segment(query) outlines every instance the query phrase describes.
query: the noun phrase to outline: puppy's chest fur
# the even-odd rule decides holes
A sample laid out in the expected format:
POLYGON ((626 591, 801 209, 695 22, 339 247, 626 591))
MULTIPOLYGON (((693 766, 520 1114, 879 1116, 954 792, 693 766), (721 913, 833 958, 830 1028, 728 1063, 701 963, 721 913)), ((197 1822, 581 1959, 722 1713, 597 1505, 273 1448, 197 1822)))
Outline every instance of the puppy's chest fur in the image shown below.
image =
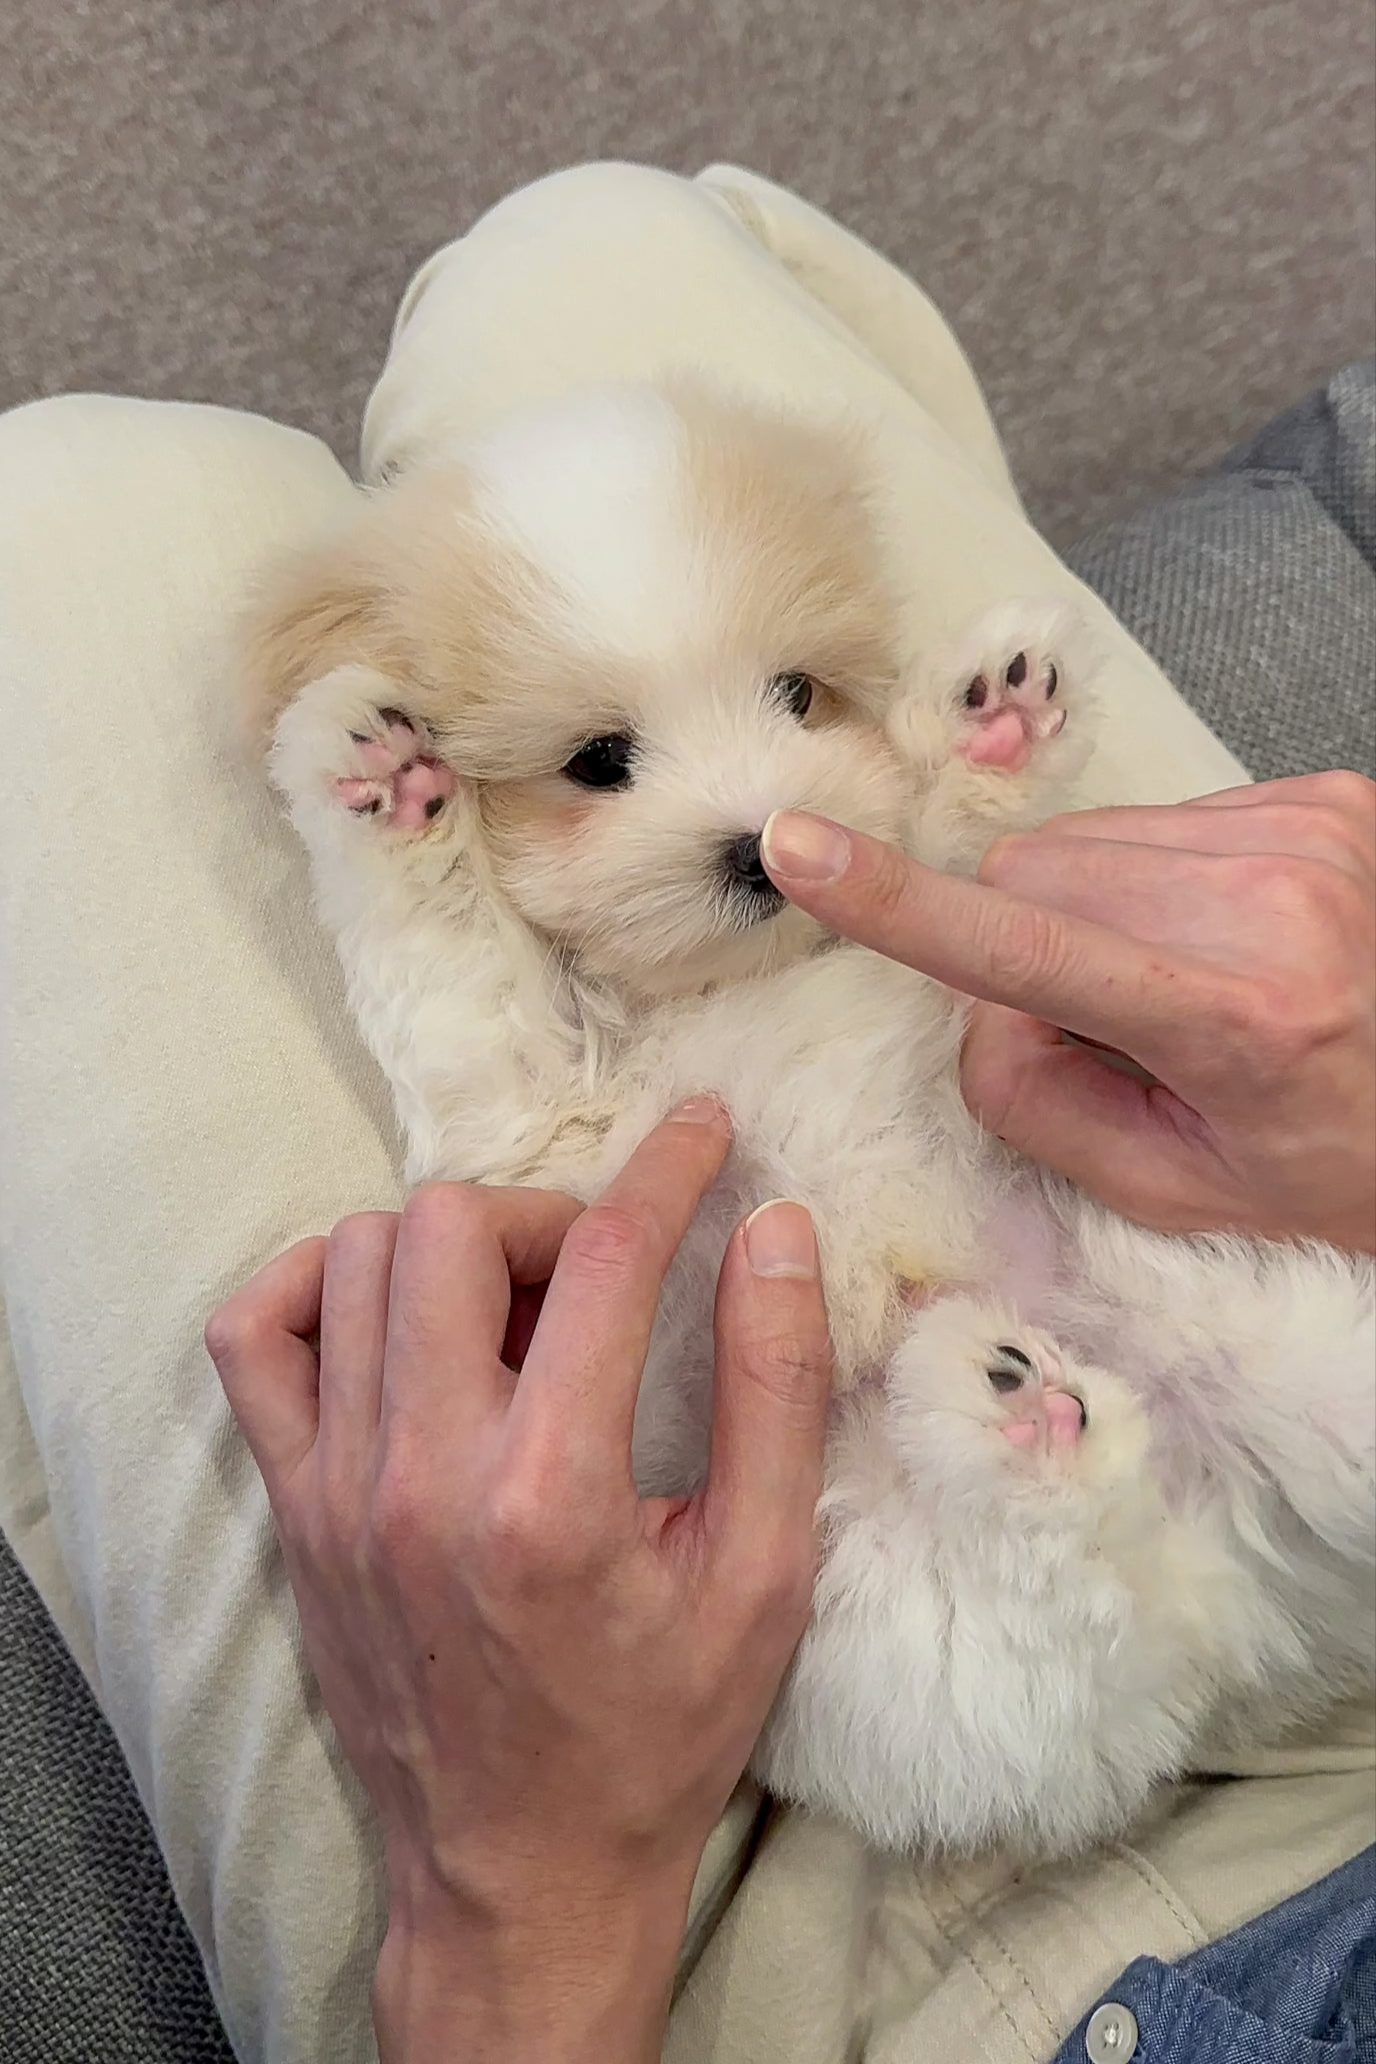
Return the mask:
MULTIPOLYGON (((690 1230, 664 1289, 658 1330, 644 1384, 637 1434, 638 1471, 646 1485, 679 1487, 705 1460, 712 1354, 711 1312, 717 1276, 730 1233, 753 1208, 780 1195, 805 1203, 817 1227, 840 1392, 882 1369, 909 1320, 912 1302, 928 1288, 978 1275, 978 1228, 998 1184, 998 1149, 973 1126, 955 1088, 962 1013, 950 995, 922 977, 854 949, 842 946, 768 977, 648 1011, 589 1070, 586 1056, 571 1056, 564 1086, 531 1083, 531 1099, 546 1098, 552 1115, 547 1145, 517 1166, 486 1171, 486 1179, 531 1181, 591 1200, 605 1188, 640 1139, 676 1102, 697 1092, 716 1091, 731 1110, 736 1138, 728 1163, 690 1230)), ((469 1179, 453 1134, 413 1128, 413 1173, 424 1178, 469 1179)))

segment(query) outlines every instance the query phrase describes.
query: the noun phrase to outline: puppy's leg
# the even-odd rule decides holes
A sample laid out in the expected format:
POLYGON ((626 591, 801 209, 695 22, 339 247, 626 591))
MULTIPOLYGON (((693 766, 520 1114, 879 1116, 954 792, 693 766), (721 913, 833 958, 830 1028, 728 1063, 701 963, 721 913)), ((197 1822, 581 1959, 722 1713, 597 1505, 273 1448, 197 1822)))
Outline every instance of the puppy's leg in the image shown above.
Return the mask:
POLYGON ((1066 1852, 1112 1832, 1184 1758, 1215 1693, 1213 1621, 1235 1578, 1204 1527, 1166 1511, 1149 1465, 1146 1422, 1126 1386, 1108 1372, 1076 1363, 999 1303, 955 1294, 920 1311, 880 1386, 863 1388, 837 1404, 821 1513, 825 1548, 812 1618, 755 1759, 759 1775, 784 1796, 851 1819, 881 1846, 1066 1852))
MULTIPOLYGON (((317 905, 336 942, 359 1029, 390 1082, 408 1147, 406 1179, 525 1182, 546 1177, 561 1122, 577 1111, 584 1072, 579 1030, 556 1006, 549 953, 510 913, 492 888, 471 781, 445 762, 399 683, 371 668, 349 664, 335 669, 305 687, 279 716, 270 769, 311 858, 317 905)), ((558 1171, 564 1187, 578 1187, 581 1146, 570 1148, 558 1171)))

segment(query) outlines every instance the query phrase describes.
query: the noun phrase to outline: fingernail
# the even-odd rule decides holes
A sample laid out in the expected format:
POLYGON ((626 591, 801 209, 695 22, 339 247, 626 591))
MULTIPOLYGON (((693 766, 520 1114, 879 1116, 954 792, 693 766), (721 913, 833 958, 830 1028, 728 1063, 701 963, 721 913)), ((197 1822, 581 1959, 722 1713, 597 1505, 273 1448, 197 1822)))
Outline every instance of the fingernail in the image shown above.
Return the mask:
POLYGON ((763 856, 771 873, 807 881, 828 882, 835 880, 846 870, 850 856, 849 840, 840 828, 826 821, 793 811, 780 811, 772 814, 765 825, 762 837, 763 856))
POLYGON ((758 1277, 815 1279, 818 1274, 818 1254, 816 1238, 810 1215, 802 1205, 786 1200, 774 1200, 759 1207, 744 1223, 744 1241, 751 1270, 758 1277))
POLYGON ((700 1124, 720 1124, 724 1121, 728 1121, 729 1115, 721 1101, 711 1094, 700 1094, 689 1098, 674 1109, 670 1116, 673 1121, 700 1124))

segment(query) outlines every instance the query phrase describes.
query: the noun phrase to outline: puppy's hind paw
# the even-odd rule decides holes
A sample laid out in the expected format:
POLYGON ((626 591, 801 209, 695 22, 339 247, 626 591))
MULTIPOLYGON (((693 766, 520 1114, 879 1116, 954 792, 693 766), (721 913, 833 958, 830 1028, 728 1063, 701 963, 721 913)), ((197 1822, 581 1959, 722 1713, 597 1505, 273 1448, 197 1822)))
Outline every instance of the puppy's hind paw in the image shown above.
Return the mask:
POLYGON ((1000 1341, 988 1349, 985 1374, 1002 1416, 998 1431, 1012 1446, 1044 1454, 1052 1449, 1075 1448, 1088 1425, 1088 1407, 1079 1392, 1066 1386, 1060 1357, 1045 1336, 1028 1334, 1021 1345, 1000 1341))

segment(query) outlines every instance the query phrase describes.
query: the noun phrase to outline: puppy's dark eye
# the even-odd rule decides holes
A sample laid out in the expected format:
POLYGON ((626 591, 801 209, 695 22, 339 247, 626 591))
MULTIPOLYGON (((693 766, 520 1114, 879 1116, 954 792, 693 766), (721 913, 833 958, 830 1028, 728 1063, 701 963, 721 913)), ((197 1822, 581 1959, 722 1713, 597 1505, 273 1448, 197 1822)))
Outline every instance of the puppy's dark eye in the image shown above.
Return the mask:
POLYGON ((800 719, 806 715, 813 701, 814 687, 812 679, 804 672, 789 672, 775 678, 771 685, 774 694, 794 716, 800 719))
POLYGON ((578 785, 591 789, 619 789, 629 786, 632 778, 633 738, 627 734, 614 734, 589 740, 571 757, 561 771, 578 785))

